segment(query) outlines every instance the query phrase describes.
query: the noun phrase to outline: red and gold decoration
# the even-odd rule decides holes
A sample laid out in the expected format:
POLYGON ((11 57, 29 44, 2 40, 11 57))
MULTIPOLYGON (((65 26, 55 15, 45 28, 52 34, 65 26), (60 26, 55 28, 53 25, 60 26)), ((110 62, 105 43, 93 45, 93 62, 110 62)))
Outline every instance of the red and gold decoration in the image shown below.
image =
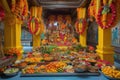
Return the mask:
POLYGON ((112 0, 108 0, 108 3, 107 0, 103 0, 103 4, 99 10, 98 9, 97 22, 99 24, 102 29, 106 29, 111 28, 116 18, 116 10, 114 2, 112 0))
POLYGON ((86 28, 86 24, 87 24, 85 19, 80 18, 82 19, 77 20, 75 24, 75 27, 76 31, 78 34, 82 34, 85 30, 86 28))
POLYGON ((42 9, 42 7, 32 7, 30 11, 31 13, 31 17, 30 17, 28 22, 28 26, 30 33, 34 35, 38 35, 44 32, 44 24, 41 17, 42 9), (33 16, 34 15, 36 16, 33 16))
POLYGON ((116 25, 118 22, 120 18, 120 14, 119 10, 120 12, 119 3, 120 1, 118 0, 103 0, 99 2, 99 0, 92 0, 89 6, 88 10, 88 14, 90 18, 90 21, 93 21, 93 18, 95 18, 99 26, 103 29, 107 29, 112 27, 116 25))
POLYGON ((29 20, 28 25, 29 30, 31 34, 35 34, 38 30, 39 26, 39 22, 37 18, 33 17, 32 16, 29 20), (36 27, 30 26, 34 24, 35 22, 35 26, 36 27))

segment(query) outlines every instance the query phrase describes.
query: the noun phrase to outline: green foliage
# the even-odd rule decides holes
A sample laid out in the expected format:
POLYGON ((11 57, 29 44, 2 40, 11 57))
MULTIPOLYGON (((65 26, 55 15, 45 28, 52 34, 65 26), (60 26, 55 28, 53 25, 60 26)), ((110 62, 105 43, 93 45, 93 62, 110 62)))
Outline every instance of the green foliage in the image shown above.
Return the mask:
POLYGON ((102 11, 102 14, 106 14, 110 12, 110 8, 107 4, 106 7, 105 5, 102 11))
POLYGON ((75 45, 73 45, 73 47, 76 51, 80 51, 81 48, 82 50, 82 46, 79 44, 75 45))
POLYGON ((42 50, 39 50, 43 53, 47 53, 50 54, 53 50, 54 49, 58 46, 53 46, 49 45, 51 46, 41 46, 40 49, 42 50))

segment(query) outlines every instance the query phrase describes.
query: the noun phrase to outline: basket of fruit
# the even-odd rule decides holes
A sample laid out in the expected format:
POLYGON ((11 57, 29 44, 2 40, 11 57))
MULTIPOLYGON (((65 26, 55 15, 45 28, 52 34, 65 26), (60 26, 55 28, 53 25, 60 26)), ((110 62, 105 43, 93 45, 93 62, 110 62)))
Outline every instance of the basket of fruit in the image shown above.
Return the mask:
POLYGON ((5 70, 4 73, 6 76, 14 76, 18 74, 19 70, 18 68, 9 68, 5 70))
POLYGON ((112 66, 105 66, 105 67, 101 69, 101 73, 107 78, 111 80, 120 80, 120 70, 117 70, 114 66, 110 67, 112 66))

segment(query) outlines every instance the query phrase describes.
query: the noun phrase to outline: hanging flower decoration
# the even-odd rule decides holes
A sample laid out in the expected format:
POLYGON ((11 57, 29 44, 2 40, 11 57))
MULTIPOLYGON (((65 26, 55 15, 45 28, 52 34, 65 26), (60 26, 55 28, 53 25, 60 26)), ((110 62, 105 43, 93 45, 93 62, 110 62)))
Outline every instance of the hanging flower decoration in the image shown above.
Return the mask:
POLYGON ((111 28, 116 18, 116 9, 114 3, 112 3, 112 0, 109 0, 109 3, 108 4, 103 6, 99 9, 97 17, 97 21, 98 25, 101 25, 99 26, 103 29, 106 29, 111 28), (108 19, 106 18, 108 17, 111 19, 108 19), (110 15, 112 16, 109 16, 110 15), (102 17, 102 18, 101 19, 101 17, 102 17), (110 17, 111 17, 112 18, 110 18, 110 17))
POLYGON ((31 34, 35 34, 38 30, 39 26, 39 22, 37 18, 33 17, 31 17, 28 22, 28 27, 31 34), (35 23, 35 26, 31 25, 35 23))
POLYGON ((71 17, 72 16, 68 15, 64 17, 66 18, 65 19, 66 23, 65 23, 67 27, 70 23, 71 25, 71 17))
POLYGON ((16 15, 18 19, 23 20, 23 18, 27 16, 28 14, 28 5, 27 0, 12 0, 11 7, 11 12, 16 15))
POLYGON ((82 18, 78 20, 77 20, 75 24, 75 28, 77 33, 79 34, 83 34, 84 30, 85 32, 86 26, 86 20, 82 18))
POLYGON ((88 8, 88 16, 90 20, 91 21, 95 21, 93 20, 95 16, 96 11, 95 13, 96 8, 95 10, 96 5, 95 4, 95 0, 92 0, 88 8))

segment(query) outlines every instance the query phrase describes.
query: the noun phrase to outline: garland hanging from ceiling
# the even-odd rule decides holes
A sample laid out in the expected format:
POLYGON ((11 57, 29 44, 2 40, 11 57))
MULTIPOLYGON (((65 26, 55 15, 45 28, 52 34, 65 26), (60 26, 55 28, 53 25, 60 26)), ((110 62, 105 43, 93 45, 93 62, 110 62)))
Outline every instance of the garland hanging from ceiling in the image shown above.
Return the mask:
MULTIPOLYGON (((1 0, 1 2, 2 6, 5 11, 6 16, 5 17, 7 18, 13 16, 17 17, 19 20, 23 20, 24 19, 28 16, 28 4, 27 0, 1 0), (8 14, 9 14, 9 15, 8 16, 8 14)), ((10 24, 9 22, 8 24, 10 24)))
POLYGON ((96 5, 95 7, 96 3, 95 4, 96 1, 95 0, 91 0, 91 3, 89 4, 88 11, 88 16, 90 20, 91 21, 95 21, 93 19, 95 18, 96 10, 95 12, 96 8, 96 5))
POLYGON ((77 15, 78 19, 75 23, 75 28, 77 33, 81 35, 85 32, 87 26, 86 15, 86 8, 77 8, 77 15))
POLYGON ((28 28, 31 34, 35 35, 39 35, 43 33, 45 29, 44 28, 44 24, 42 18, 41 14, 42 16, 42 7, 31 7, 30 13, 31 11, 31 17, 29 19, 28 24, 28 28))
POLYGON ((120 0, 91 0, 91 2, 88 8, 88 13, 89 17, 93 19, 94 18, 95 18, 98 24, 102 29, 106 29, 114 27, 116 25, 120 19, 120 5, 119 7, 120 3, 120 0))
POLYGON ((28 14, 28 5, 27 0, 12 0, 11 6, 12 4, 11 8, 11 12, 15 15, 16 15, 18 19, 23 20, 25 16, 26 18, 28 14))

